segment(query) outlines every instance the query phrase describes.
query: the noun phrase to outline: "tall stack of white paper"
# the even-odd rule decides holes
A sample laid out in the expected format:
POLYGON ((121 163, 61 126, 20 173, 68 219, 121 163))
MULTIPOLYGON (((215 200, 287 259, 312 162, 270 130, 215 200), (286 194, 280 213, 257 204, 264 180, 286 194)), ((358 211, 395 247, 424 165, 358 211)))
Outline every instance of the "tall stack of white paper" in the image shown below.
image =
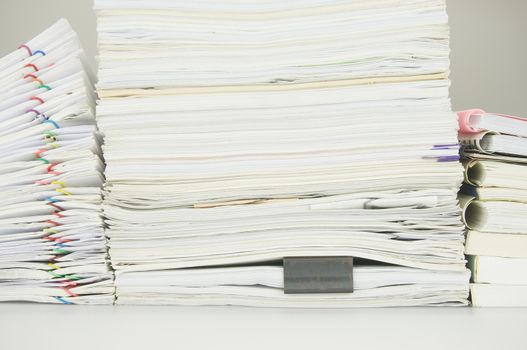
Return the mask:
POLYGON ((104 208, 112 262, 116 270, 117 303, 224 304, 291 306, 374 306, 466 304, 469 282, 463 254, 463 229, 456 194, 463 177, 458 159, 457 124, 448 99, 449 35, 444 0, 323 0, 263 1, 96 0, 99 41, 98 122, 105 141, 103 148, 107 163, 104 208), (283 294, 281 267, 270 264, 287 256, 352 256, 401 266, 366 264, 355 269, 354 278, 359 281, 355 293, 302 296, 283 294))
POLYGON ((103 181, 103 166, 94 114, 94 98, 92 78, 84 69, 83 60, 84 56, 74 32, 66 20, 59 21, 26 44, 0 59, 0 193, 0 301, 29 301, 74 304, 89 304, 112 303, 114 298, 113 275, 109 268, 101 209, 101 188, 103 181))

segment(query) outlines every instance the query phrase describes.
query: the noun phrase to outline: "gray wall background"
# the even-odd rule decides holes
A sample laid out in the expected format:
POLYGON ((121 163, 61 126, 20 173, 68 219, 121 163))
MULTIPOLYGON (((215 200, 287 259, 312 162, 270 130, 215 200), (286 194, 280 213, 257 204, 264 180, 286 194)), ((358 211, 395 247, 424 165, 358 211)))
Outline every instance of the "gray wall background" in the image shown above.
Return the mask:
MULTIPOLYGON (((451 31, 451 75, 452 85, 450 93, 454 110, 480 107, 490 112, 498 112, 527 117, 527 20, 527 0, 447 0, 451 31)), ((78 33, 93 67, 95 67, 96 43, 95 16, 92 10, 92 0, 0 0, 0 57, 6 54, 31 38, 61 17, 67 18, 78 33)))

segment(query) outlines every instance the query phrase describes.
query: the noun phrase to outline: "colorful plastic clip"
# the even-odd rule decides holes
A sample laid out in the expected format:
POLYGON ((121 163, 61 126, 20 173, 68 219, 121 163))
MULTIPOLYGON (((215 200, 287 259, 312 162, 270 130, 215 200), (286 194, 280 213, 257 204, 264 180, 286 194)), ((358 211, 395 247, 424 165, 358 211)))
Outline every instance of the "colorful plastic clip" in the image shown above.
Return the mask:
POLYGON ((30 57, 31 56, 33 55, 32 51, 27 45, 23 44, 24 45, 21 45, 17 48, 19 49, 23 48, 26 49, 30 57))
POLYGON ((24 68, 30 67, 34 69, 35 72, 39 71, 39 69, 36 65, 32 63, 27 63, 29 64, 24 65, 24 68))
POLYGON ((40 104, 43 104, 45 102, 42 98, 35 96, 32 97, 28 100, 34 100, 40 102, 40 104))
POLYGON ((59 296, 54 296, 55 299, 62 303, 66 305, 70 305, 73 304, 73 303, 66 300, 59 296))

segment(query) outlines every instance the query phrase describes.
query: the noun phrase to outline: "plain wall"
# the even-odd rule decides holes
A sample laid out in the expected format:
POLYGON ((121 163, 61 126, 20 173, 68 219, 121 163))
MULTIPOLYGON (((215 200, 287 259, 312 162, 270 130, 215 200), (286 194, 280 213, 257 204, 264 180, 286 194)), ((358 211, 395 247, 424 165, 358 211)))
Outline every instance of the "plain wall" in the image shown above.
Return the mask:
POLYGON ((451 77, 452 82, 450 93, 454 110, 478 107, 490 112, 496 112, 527 117, 527 0, 447 0, 447 8, 451 31, 451 77))
MULTIPOLYGON (((451 35, 451 97, 454 110, 479 107, 488 111, 504 113, 527 117, 527 49, 527 0, 447 0, 447 8, 450 19, 451 35)), ((61 17, 67 18, 78 33, 93 67, 95 67, 96 43, 95 16, 92 9, 92 0, 0 0, 0 57, 15 49, 61 17)))

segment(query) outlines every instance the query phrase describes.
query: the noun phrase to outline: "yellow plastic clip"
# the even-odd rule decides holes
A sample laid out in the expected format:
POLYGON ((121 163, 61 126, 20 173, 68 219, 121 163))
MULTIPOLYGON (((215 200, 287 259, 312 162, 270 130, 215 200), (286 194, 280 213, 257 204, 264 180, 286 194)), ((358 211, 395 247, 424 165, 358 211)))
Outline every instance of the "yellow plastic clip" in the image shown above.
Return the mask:
POLYGON ((71 193, 63 189, 67 186, 66 185, 63 181, 52 181, 51 184, 56 184, 62 187, 60 188, 55 189, 55 191, 65 195, 71 195, 71 193))
POLYGON ((60 267, 52 263, 48 263, 48 267, 49 266, 54 269, 60 269, 60 267))
POLYGON ((51 228, 44 228, 43 231, 50 234, 57 234, 60 232, 56 230, 51 228))
POLYGON ((67 191, 62 188, 59 188, 54 190, 57 192, 65 195, 71 195, 71 193, 67 191))

